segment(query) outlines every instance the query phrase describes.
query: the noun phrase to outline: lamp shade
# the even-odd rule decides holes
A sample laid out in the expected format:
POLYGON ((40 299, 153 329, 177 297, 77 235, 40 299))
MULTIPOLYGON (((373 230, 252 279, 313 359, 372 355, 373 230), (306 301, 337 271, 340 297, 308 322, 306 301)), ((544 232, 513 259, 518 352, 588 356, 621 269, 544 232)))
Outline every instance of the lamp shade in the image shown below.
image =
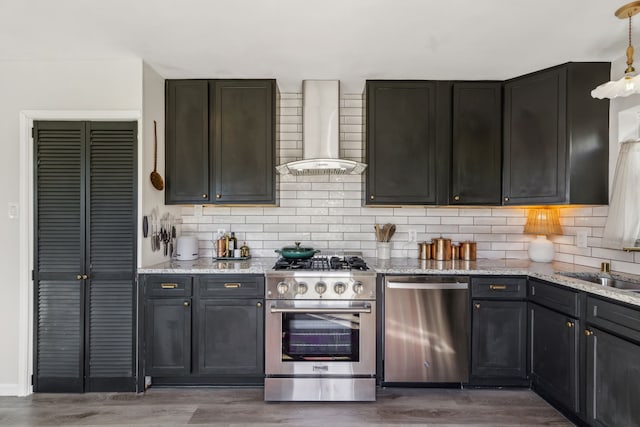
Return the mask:
POLYGON ((559 217, 557 209, 547 208, 533 208, 529 210, 527 220, 524 229, 524 233, 528 234, 545 235, 562 234, 562 229, 559 221, 559 217))
POLYGON ((592 91, 591 94, 593 98, 606 99, 604 98, 611 99, 619 97, 625 97, 634 94, 640 93, 640 75, 626 75, 616 81, 610 81, 602 84, 592 91))

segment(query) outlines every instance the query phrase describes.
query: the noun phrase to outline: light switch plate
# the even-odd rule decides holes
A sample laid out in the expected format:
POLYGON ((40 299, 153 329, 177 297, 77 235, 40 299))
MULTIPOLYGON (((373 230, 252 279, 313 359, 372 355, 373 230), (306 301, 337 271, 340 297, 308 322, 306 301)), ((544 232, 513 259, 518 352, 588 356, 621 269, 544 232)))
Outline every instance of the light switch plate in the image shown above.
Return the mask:
POLYGON ((9 219, 14 219, 18 218, 19 214, 19 207, 18 203, 14 202, 9 202, 8 205, 8 215, 9 219))
POLYGON ((588 233, 587 230, 578 230, 576 236, 576 246, 580 248, 587 248, 588 233))

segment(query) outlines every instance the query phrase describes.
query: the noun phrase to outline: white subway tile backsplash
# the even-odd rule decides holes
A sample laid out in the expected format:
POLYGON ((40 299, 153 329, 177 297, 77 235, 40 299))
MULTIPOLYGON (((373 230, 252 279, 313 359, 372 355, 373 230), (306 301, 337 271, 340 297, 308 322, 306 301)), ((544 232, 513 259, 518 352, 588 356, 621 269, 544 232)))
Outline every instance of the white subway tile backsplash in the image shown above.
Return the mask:
MULTIPOLYGON (((417 244, 408 242, 409 230, 416 230, 418 242, 442 236, 456 241, 471 240, 478 242, 477 257, 482 258, 506 258, 527 259, 528 242, 534 237, 523 233, 528 207, 522 207, 376 207, 365 207, 363 200, 364 175, 328 175, 308 176, 278 175, 279 195, 279 207, 252 207, 204 206, 203 215, 196 218, 193 206, 181 206, 182 223, 178 228, 180 234, 194 234, 201 238, 200 255, 212 256, 212 240, 218 228, 231 229, 251 247, 253 256, 277 256, 273 251, 298 240, 319 249, 360 249, 365 256, 376 256, 376 245, 373 225, 390 222, 397 225, 392 252, 393 256, 417 257, 417 244)), ((559 212, 564 235, 551 237, 556 249, 556 260, 597 268, 601 261, 611 261, 613 271, 640 274, 640 255, 601 247, 604 226, 609 208, 605 206, 560 207, 559 212), (580 229, 587 231, 587 248, 577 248, 575 236, 580 229)), ((302 93, 280 93, 277 164, 302 159, 302 93)), ((361 162, 364 157, 364 123, 362 94, 342 94, 340 102, 340 156, 361 162)))

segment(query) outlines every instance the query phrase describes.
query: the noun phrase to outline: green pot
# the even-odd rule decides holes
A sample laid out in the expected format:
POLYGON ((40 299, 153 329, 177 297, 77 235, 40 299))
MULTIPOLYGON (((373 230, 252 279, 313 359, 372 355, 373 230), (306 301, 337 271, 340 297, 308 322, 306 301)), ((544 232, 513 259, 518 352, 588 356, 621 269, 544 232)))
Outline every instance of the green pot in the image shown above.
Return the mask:
POLYGON ((308 247, 301 247, 299 242, 295 242, 295 246, 287 246, 280 249, 276 249, 275 252, 280 254, 283 258, 290 259, 305 259, 313 257, 314 253, 315 254, 321 251, 319 250, 308 247))

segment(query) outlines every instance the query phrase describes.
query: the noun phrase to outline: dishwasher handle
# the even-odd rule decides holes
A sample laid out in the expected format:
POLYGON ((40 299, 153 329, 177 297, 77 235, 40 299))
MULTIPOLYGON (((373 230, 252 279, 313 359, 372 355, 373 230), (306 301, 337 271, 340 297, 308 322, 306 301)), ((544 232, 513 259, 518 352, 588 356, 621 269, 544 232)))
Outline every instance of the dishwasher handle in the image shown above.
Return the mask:
POLYGON ((389 289, 403 289, 418 290, 441 289, 468 289, 469 287, 468 282, 414 282, 416 283, 409 282, 388 280, 385 286, 389 289))

